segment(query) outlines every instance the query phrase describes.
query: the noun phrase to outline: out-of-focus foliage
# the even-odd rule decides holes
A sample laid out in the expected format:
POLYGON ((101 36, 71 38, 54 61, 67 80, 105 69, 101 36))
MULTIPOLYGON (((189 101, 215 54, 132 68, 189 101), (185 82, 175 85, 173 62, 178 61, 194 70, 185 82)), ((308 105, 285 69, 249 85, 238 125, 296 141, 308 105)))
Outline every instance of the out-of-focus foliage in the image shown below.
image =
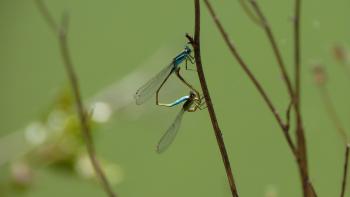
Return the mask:
MULTIPOLYGON (((8 164, 9 176, 2 181, 3 183, 4 194, 8 193, 10 195, 12 189, 21 189, 23 193, 30 188, 34 182, 40 184, 40 178, 35 176, 37 168, 48 168, 52 170, 64 171, 67 173, 78 176, 82 179, 96 180, 95 173, 90 163, 89 157, 87 155, 80 127, 80 123, 76 114, 75 105, 71 92, 69 88, 65 88, 59 92, 47 111, 42 116, 40 120, 29 123, 24 130, 25 142, 27 145, 26 152, 20 155, 14 160, 8 161, 10 165, 8 164), (10 183, 6 188, 6 182, 10 183)), ((93 138, 98 138, 98 130, 99 124, 108 121, 111 115, 111 110, 107 104, 97 103, 87 113, 89 124, 93 132, 93 138)), ((103 159, 98 156, 99 160, 102 160, 102 169, 106 172, 107 176, 113 185, 120 183, 123 178, 122 169, 117 165, 103 159)), ((13 154, 18 154, 14 151, 13 154)))

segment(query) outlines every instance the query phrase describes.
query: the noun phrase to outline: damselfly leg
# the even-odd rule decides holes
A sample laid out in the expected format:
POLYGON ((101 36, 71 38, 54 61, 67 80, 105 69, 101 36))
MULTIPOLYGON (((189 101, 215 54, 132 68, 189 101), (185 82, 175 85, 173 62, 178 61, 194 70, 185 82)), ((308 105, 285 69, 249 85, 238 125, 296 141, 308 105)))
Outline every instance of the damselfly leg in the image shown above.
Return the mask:
POLYGON ((188 61, 190 61, 192 65, 193 64, 195 63, 195 60, 193 56, 189 55, 188 56, 185 61, 185 66, 186 70, 193 71, 198 71, 195 69, 188 68, 188 61))
POLYGON ((176 70, 176 74, 177 76, 180 80, 181 81, 188 87, 198 95, 196 96, 199 96, 199 92, 190 84, 184 79, 180 73, 180 67, 176 70))
POLYGON ((170 64, 161 71, 154 77, 136 91, 136 93, 134 97, 136 101, 136 104, 140 105, 147 101, 150 98, 155 94, 157 95, 156 102, 157 105, 159 105, 159 101, 158 97, 160 89, 162 88, 165 82, 169 79, 170 75, 174 73, 180 66, 185 60, 186 64, 186 70, 187 68, 187 61, 189 61, 193 63, 193 57, 189 54, 191 54, 191 49, 187 46, 186 45, 185 49, 174 58, 173 59, 170 64))
POLYGON ((159 88, 157 89, 156 94, 156 105, 163 106, 167 106, 165 104, 159 103, 159 93, 161 89, 172 73, 172 72, 168 74, 168 75, 161 84, 159 88))

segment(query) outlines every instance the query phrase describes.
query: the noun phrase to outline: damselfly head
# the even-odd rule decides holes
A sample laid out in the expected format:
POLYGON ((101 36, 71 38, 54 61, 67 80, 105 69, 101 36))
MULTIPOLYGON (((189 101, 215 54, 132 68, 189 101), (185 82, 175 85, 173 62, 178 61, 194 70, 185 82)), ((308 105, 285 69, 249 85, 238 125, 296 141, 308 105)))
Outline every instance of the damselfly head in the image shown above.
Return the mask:
POLYGON ((189 96, 192 101, 193 99, 197 98, 197 95, 194 91, 190 90, 189 96))
POLYGON ((190 47, 186 46, 185 47, 184 51, 188 54, 190 54, 192 51, 190 47))

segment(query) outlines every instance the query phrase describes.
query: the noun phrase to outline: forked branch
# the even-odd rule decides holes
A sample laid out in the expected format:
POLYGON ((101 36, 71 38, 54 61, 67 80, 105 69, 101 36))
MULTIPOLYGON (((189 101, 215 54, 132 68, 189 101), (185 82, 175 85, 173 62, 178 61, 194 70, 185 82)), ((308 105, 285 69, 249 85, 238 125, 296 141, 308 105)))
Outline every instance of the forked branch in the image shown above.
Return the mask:
POLYGON ((205 4, 208 9, 211 16, 220 33, 234 58, 236 59, 240 66, 244 71, 260 94, 266 104, 276 120, 281 129, 282 130, 286 140, 292 152, 296 157, 297 153, 290 135, 288 131, 289 126, 285 123, 283 121, 274 105, 265 90, 252 72, 239 53, 234 44, 229 37, 221 22, 217 16, 209 0, 204 0, 205 4))
MULTIPOLYGON (((256 78, 242 58, 238 52, 234 44, 229 37, 220 21, 217 16, 209 0, 204 0, 210 14, 230 51, 241 67, 245 72, 256 88, 262 97, 277 121, 283 132, 286 140, 297 162, 301 176, 304 194, 305 197, 316 196, 316 193, 309 179, 307 167, 306 156, 306 147, 304 135, 304 131, 302 125, 302 121, 300 112, 299 107, 296 111, 297 115, 297 131, 298 145, 299 146, 295 147, 293 142, 289 133, 289 116, 291 104, 287 110, 287 123, 284 123, 281 119, 275 107, 260 83, 256 78)), ((300 101, 296 97, 291 100, 292 105, 300 101)), ((300 58, 299 54, 300 50, 298 48, 297 52, 298 56, 297 55, 296 61, 300 62, 300 58)), ((299 48, 299 34, 296 43, 299 48)))

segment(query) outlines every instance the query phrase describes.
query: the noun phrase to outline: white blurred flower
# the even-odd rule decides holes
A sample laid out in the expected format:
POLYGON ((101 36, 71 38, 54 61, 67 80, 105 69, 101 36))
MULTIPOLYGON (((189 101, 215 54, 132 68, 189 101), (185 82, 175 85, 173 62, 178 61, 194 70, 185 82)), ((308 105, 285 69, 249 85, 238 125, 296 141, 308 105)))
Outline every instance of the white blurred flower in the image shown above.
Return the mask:
POLYGON ((83 177, 83 178, 90 179, 94 178, 95 176, 94 170, 89 158, 87 154, 83 154, 81 155, 80 155, 75 163, 75 169, 79 175, 83 177))
POLYGON ((33 145, 39 145, 43 143, 47 138, 47 131, 45 127, 42 123, 38 122, 34 122, 30 124, 29 124, 25 130, 25 137, 26 141, 33 145))
POLYGON ((50 130, 51 131, 55 132, 59 132, 64 130, 65 124, 67 120, 67 115, 64 111, 58 110, 54 110, 49 114, 47 122, 47 125, 50 130))
POLYGON ((97 102, 93 104, 93 110, 92 117, 91 117, 93 121, 101 123, 103 123, 107 122, 110 118, 112 114, 112 110, 111 106, 107 103, 103 102, 97 102))

